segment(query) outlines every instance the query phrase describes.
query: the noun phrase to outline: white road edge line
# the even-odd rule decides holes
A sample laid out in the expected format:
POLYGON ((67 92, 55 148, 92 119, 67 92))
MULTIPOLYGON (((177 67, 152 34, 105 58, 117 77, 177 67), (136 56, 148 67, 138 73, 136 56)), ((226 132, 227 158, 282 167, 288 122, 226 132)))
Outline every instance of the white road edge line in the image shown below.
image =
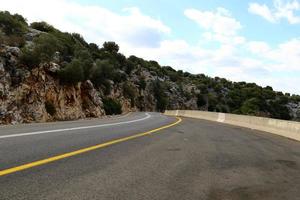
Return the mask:
POLYGON ((72 128, 58 129, 52 130, 40 131, 24 133, 12 134, 8 135, 4 135, 0 136, 0 139, 17 137, 26 136, 43 134, 50 133, 60 132, 77 130, 88 129, 103 127, 110 126, 126 124, 128 124, 145 120, 150 118, 152 116, 148 113, 145 113, 146 117, 141 118, 139 119, 128 121, 120 122, 105 124, 89 126, 74 127, 72 128))

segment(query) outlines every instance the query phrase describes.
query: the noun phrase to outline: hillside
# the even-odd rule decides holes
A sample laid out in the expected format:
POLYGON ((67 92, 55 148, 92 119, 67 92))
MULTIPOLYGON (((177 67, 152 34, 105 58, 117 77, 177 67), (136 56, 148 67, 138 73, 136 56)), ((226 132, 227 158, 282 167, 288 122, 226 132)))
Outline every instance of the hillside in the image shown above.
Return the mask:
POLYGON ((234 82, 218 77, 212 78, 202 74, 193 75, 187 72, 177 71, 168 66, 161 66, 155 61, 148 61, 134 56, 126 57, 119 52, 119 46, 113 42, 105 42, 102 47, 92 43, 87 43, 79 33, 63 33, 45 22, 35 22, 29 25, 21 15, 12 15, 8 12, 0 12, 0 124, 38 122, 75 119, 93 117, 97 117, 131 111, 163 111, 167 109, 194 109, 269 117, 281 119, 294 120, 300 120, 300 97, 275 91, 270 87, 260 87, 254 83, 234 82))

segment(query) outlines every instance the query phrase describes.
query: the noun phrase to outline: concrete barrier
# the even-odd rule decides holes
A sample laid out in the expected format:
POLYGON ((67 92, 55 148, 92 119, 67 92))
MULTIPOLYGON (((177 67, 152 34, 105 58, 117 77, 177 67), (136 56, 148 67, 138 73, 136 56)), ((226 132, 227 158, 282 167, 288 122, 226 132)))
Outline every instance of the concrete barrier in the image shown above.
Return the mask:
POLYGON ((298 122, 284 120, 280 120, 268 118, 240 115, 211 112, 200 111, 190 110, 166 110, 164 115, 174 116, 178 116, 194 118, 207 120, 243 127, 254 129, 271 133, 286 137, 292 139, 300 141, 300 123, 298 122))

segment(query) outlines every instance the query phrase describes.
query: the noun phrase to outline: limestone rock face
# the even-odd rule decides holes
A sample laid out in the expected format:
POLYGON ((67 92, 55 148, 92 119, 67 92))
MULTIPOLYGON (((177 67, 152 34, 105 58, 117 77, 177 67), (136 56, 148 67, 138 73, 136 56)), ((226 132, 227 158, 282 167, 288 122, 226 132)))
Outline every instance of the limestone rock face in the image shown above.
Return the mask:
POLYGON ((82 102, 83 110, 85 114, 86 117, 98 117, 105 114, 103 110, 101 109, 103 106, 102 100, 99 93, 94 87, 91 81, 88 80, 81 85, 82 102))
POLYGON ((17 62, 19 54, 19 49, 6 47, 1 47, 0 66, 0 124, 9 124, 36 122, 43 122, 57 120, 70 120, 89 117, 99 117, 105 114, 99 92, 94 88, 93 84, 89 81, 72 86, 64 85, 60 83, 56 76, 52 76, 59 71, 60 66, 54 63, 45 64, 30 71, 18 67, 17 62))

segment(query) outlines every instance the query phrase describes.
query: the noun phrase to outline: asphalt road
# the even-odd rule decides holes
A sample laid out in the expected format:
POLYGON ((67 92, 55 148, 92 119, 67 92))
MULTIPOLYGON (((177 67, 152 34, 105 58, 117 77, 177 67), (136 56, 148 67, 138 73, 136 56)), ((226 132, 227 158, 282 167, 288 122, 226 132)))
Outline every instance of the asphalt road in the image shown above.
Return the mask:
MULTIPOLYGON (((65 199, 75 200, 90 199, 100 200, 113 199, 143 200, 162 199, 178 200, 197 199, 222 199, 231 200, 240 199, 244 200, 253 199, 265 200, 300 199, 300 143, 289 139, 267 133, 201 120, 183 118, 182 122, 174 126, 140 137, 121 142, 102 148, 9 174, 0 177, 0 200, 9 200, 28 199, 32 200, 65 199)), ((8 126, 0 126, 0 171, 70 152, 149 131, 175 122, 177 119, 156 113, 133 113, 122 117, 65 122, 8 126)))

